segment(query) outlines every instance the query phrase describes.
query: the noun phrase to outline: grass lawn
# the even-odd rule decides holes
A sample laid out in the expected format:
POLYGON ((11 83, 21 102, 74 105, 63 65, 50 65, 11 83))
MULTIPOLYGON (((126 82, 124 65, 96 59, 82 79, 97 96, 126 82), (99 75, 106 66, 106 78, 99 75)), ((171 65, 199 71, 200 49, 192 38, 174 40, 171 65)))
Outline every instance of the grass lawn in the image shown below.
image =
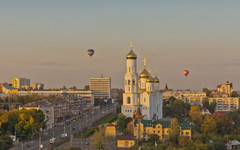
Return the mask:
MULTIPOLYGON (((89 129, 87 130, 82 132, 82 138, 86 138, 92 135, 93 133, 94 135, 94 133, 96 129, 97 128, 91 128, 93 129, 89 129)), ((77 138, 81 138, 81 134, 77 135, 76 139, 77 138)))
POLYGON ((98 124, 98 125, 108 123, 110 123, 116 120, 118 116, 119 115, 116 114, 109 116, 105 118, 104 119, 99 121, 98 124))

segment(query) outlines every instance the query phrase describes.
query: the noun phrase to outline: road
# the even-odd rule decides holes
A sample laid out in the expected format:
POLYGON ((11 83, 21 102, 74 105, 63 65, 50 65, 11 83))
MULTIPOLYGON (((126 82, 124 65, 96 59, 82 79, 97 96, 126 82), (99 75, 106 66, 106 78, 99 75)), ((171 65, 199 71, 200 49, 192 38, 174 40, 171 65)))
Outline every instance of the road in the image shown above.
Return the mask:
MULTIPOLYGON (((65 138, 69 138, 70 133, 72 136, 73 134, 78 132, 87 127, 90 127, 92 124, 93 123, 101 118, 110 114, 116 111, 117 103, 116 103, 109 106, 102 107, 101 109, 92 111, 90 114, 86 114, 79 119, 75 121, 72 121, 70 124, 66 125, 65 126, 65 130, 67 134, 67 137, 65 138)), ((60 136, 64 133, 64 125, 58 124, 60 125, 57 125, 52 129, 47 132, 41 134, 41 144, 43 145, 43 149, 47 149, 51 144, 49 142, 50 139, 54 137, 56 139, 55 142, 57 143, 63 141, 60 136)), ((36 137, 34 140, 23 143, 19 143, 17 148, 15 149, 18 150, 35 150, 39 149, 40 142, 39 137, 36 137)))

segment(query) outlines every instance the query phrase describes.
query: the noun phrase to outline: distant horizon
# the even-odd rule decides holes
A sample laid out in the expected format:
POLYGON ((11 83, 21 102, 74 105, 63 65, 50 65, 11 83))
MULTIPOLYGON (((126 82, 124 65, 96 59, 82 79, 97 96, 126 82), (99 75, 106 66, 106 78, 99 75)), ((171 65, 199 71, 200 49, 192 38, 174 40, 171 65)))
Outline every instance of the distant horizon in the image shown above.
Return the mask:
POLYGON ((43 83, 46 88, 58 88, 64 85, 68 87, 75 86, 79 88, 89 84, 89 78, 94 77, 98 77, 102 74, 107 77, 111 77, 113 87, 124 88, 124 78, 126 67, 126 56, 130 49, 130 41, 133 41, 133 49, 138 57, 137 61, 138 73, 143 69, 143 58, 147 58, 147 69, 151 70, 153 77, 157 69, 160 82, 160 87, 164 89, 166 82, 171 89, 184 89, 201 90, 204 88, 215 89, 218 84, 222 84, 228 81, 233 82, 233 87, 236 91, 240 90, 240 53, 239 49, 240 29, 239 31, 240 21, 240 1, 228 1, 220 0, 206 1, 208 0, 198 1, 185 0, 179 1, 175 0, 169 1, 114 1, 105 0, 99 1, 95 0, 89 1, 58 0, 46 1, 19 1, 15 0, 11 1, 4 0, 0 2, 1 31, 0 40, 1 63, 0 71, 1 75, 0 82, 10 82, 11 78, 16 77, 25 77, 30 79, 34 83, 43 83), (87 50, 91 48, 95 50, 94 55, 90 58, 87 54, 87 50), (184 77, 183 72, 187 68, 190 72, 188 78, 184 77))

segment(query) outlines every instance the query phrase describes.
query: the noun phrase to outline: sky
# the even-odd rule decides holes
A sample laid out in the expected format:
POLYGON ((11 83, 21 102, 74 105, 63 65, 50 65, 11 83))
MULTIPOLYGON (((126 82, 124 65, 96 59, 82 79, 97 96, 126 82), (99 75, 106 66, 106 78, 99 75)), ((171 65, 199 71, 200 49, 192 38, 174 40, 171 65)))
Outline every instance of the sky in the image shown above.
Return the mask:
POLYGON ((163 0, 120 0, 93 0, 89 1, 79 0, 0 0, 0 82, 10 82, 11 78, 16 77, 23 77, 30 78, 32 83, 40 82, 45 84, 45 88, 59 88, 65 85, 68 87, 75 86, 82 88, 89 83, 89 77, 98 77, 102 74, 106 77, 112 77, 112 88, 123 88, 124 82, 124 76, 126 69, 126 56, 130 49, 130 41, 133 41, 133 49, 137 56, 137 71, 143 70, 143 59, 146 58, 147 62, 147 68, 154 75, 157 70, 161 88, 164 88, 167 82, 169 88, 176 89, 185 89, 200 90, 204 87, 212 89, 216 88, 217 84, 225 83, 227 81, 233 82, 233 86, 235 90, 240 90, 240 49, 240 1, 232 0, 203 0, 199 1, 193 0, 173 0, 169 1, 163 0), (87 55, 87 50, 91 48, 95 50, 95 55, 91 58, 87 55), (188 69, 190 72, 187 78, 183 76, 183 69, 188 69))

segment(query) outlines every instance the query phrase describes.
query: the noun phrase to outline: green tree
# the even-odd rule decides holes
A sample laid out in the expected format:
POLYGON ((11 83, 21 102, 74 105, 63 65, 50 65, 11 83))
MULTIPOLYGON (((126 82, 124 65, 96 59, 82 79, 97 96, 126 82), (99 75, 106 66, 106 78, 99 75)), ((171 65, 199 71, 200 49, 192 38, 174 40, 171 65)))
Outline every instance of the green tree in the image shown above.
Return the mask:
POLYGON ((206 97, 207 95, 208 97, 211 95, 211 91, 207 88, 203 88, 202 92, 206 93, 206 97))
POLYGON ((119 132, 125 132, 126 130, 127 125, 132 119, 129 117, 127 117, 121 113, 118 115, 117 123, 118 129, 119 127, 119 132))
POLYGON ((169 134, 169 139, 172 143, 177 144, 178 144, 178 140, 180 135, 180 126, 179 126, 177 118, 173 118, 171 121, 170 125, 169 134))
POLYGON ((85 85, 84 88, 84 90, 89 90, 89 85, 85 85))
POLYGON ((152 143, 153 145, 155 142, 159 142, 160 137, 158 136, 160 135, 154 134, 150 134, 149 137, 148 141, 152 143))
POLYGON ((239 97, 239 94, 235 91, 233 91, 230 96, 233 97, 239 97))

